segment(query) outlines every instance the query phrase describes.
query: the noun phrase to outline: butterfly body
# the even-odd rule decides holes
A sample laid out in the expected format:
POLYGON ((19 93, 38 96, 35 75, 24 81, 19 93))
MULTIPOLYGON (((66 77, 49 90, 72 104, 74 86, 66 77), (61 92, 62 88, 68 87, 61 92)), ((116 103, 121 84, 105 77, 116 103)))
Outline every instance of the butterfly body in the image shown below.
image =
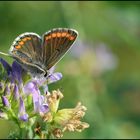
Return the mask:
POLYGON ((9 51, 9 54, 20 64, 34 76, 47 76, 48 74, 49 69, 55 65, 64 55, 71 47, 73 43, 74 43, 76 39, 78 34, 77 31, 73 30, 74 29, 60 28, 56 28, 58 29, 54 29, 47 32, 41 37, 38 34, 29 32, 22 34, 16 38, 11 47, 9 51))

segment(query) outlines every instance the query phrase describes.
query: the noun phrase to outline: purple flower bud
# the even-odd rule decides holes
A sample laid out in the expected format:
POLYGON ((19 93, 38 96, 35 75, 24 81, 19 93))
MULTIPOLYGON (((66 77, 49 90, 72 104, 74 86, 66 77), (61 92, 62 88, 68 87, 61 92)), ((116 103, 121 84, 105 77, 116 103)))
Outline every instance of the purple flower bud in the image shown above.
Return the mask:
POLYGON ((1 62, 3 66, 6 70, 8 75, 10 75, 10 74, 12 70, 11 66, 7 63, 4 59, 0 58, 0 64, 1 62))
POLYGON ((48 79, 48 84, 56 82, 62 78, 62 74, 58 72, 55 73, 51 74, 50 74, 47 79, 48 79))
POLYGON ((12 75, 13 79, 18 80, 19 83, 23 82, 22 81, 22 68, 15 60, 12 65, 12 75))
POLYGON ((2 102, 4 106, 9 108, 10 106, 10 104, 6 96, 2 96, 1 99, 2 97, 2 102))
POLYGON ((20 96, 20 100, 19 113, 19 119, 23 121, 28 121, 28 114, 26 112, 24 103, 21 97, 20 96))
POLYGON ((24 113, 26 114, 21 115, 19 118, 21 120, 25 122, 28 121, 28 114, 24 113))
POLYGON ((15 85, 13 95, 14 93, 14 99, 17 100, 19 99, 19 90, 17 85, 15 85))
POLYGON ((35 112, 39 112, 39 93, 37 91, 33 93, 33 98, 34 110, 35 112))

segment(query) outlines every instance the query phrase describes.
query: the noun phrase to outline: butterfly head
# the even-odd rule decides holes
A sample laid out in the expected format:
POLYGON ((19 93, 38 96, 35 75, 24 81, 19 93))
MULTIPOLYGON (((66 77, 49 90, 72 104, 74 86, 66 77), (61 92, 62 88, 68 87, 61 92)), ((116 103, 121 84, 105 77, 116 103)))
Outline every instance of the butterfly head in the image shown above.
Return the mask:
POLYGON ((45 79, 48 75, 48 71, 47 70, 44 74, 45 79))

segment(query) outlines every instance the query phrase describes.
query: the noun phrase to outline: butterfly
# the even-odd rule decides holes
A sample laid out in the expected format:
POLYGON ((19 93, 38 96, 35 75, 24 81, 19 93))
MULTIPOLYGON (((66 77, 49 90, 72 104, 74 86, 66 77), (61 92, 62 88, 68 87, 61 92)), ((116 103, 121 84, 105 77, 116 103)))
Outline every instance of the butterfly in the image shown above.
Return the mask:
POLYGON ((44 75, 42 76, 47 77, 50 69, 60 61, 66 53, 71 47, 75 41, 78 35, 78 33, 76 30, 67 28, 55 28, 43 34, 42 37, 35 33, 29 32, 24 33, 20 35, 16 38, 11 46, 9 51, 9 55, 17 61, 21 66, 32 74, 32 75, 37 76, 44 75))

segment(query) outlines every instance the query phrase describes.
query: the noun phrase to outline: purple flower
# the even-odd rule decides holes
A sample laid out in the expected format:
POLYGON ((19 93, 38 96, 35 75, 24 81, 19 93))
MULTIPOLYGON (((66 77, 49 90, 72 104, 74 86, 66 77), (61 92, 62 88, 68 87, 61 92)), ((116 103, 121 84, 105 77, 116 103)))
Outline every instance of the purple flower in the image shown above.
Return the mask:
MULTIPOLYGON (((61 79, 62 78, 62 74, 58 72, 54 72, 55 68, 55 66, 54 66, 49 70, 49 74, 47 78, 50 78, 52 76, 56 77, 54 81, 55 82, 61 79), (56 79, 57 79, 57 80, 56 81, 56 79)), ((52 79, 52 81, 53 81, 53 80, 52 79)))
POLYGON ((49 111, 48 104, 42 104, 42 106, 40 108, 40 113, 47 113, 49 111))
POLYGON ((19 119, 23 121, 28 121, 28 114, 26 112, 24 103, 22 98, 20 96, 20 100, 19 113, 19 119))
POLYGON ((2 102, 5 107, 10 107, 10 104, 6 96, 2 96, 1 99, 2 97, 2 102))
POLYGON ((36 82, 30 82, 26 84, 24 88, 24 89, 25 94, 29 95, 27 94, 32 94, 34 107, 34 112, 38 113, 43 112, 44 112, 44 113, 48 111, 48 107, 46 103, 45 102, 44 96, 40 94, 40 90, 38 89, 37 84, 36 82))
POLYGON ((22 81, 22 74, 23 70, 20 64, 19 64, 15 61, 13 62, 12 67, 4 60, 1 58, 0 57, 0 61, 3 66, 7 72, 9 79, 11 82, 12 83, 13 83, 17 80, 20 84, 22 81))
POLYGON ((44 113, 48 112, 48 104, 47 104, 43 95, 41 95, 39 88, 41 85, 43 88, 43 90, 45 94, 48 92, 48 88, 47 84, 54 83, 55 82, 61 79, 62 78, 62 74, 57 72, 55 73, 53 73, 54 69, 54 66, 50 71, 50 73, 46 81, 46 78, 42 77, 44 78, 38 79, 33 79, 27 83, 24 87, 24 93, 27 95, 32 94, 33 98, 34 110, 37 114, 37 112, 40 113, 44 113), (47 83, 46 82, 47 80, 47 83))
POLYGON ((19 90, 17 84, 16 86, 15 84, 13 93, 14 95, 14 99, 17 100, 19 99, 19 90))
POLYGON ((21 65, 19 65, 15 60, 12 65, 12 79, 17 80, 20 84, 22 81, 22 73, 23 69, 22 69, 21 65))
POLYGON ((37 83, 33 81, 31 81, 29 82, 25 85, 23 90, 25 94, 28 94, 26 95, 34 93, 38 91, 37 83))
POLYGON ((35 112, 37 112, 35 113, 39 112, 39 106, 40 108, 39 101, 39 95, 40 93, 37 89, 37 91, 32 93, 33 97, 34 111, 35 112))
POLYGON ((56 82, 62 78, 62 74, 58 72, 57 72, 53 74, 50 74, 47 79, 48 80, 48 84, 50 84, 56 82))
POLYGON ((39 112, 42 113, 47 113, 49 109, 48 106, 48 105, 45 99, 45 96, 41 95, 39 97, 39 112))
POLYGON ((48 112, 48 105, 49 104, 45 103, 45 99, 43 95, 40 95, 40 91, 39 90, 34 93, 33 94, 33 99, 34 107, 34 111, 37 113, 44 113, 48 112))
POLYGON ((46 97, 46 93, 48 93, 48 84, 53 83, 61 79, 62 78, 62 74, 57 72, 55 74, 54 71, 54 67, 49 70, 49 74, 47 78, 45 77, 37 78, 36 76, 35 78, 27 75, 28 76, 24 75, 27 74, 25 70, 22 68, 20 64, 18 64, 15 60, 12 65, 11 67, 5 60, 1 59, 0 58, 0 63, 2 64, 4 68, 7 72, 6 79, 4 83, 0 85, 1 90, 3 85, 4 84, 4 96, 0 97, 2 98, 2 102, 4 106, 11 107, 11 109, 16 116, 17 114, 18 119, 22 120, 23 121, 28 121, 28 119, 33 112, 42 115, 48 112, 49 110, 47 101, 46 97), (12 105, 12 101, 14 104, 18 103, 18 102, 15 102, 15 100, 18 101, 19 99, 19 103, 19 104, 16 105, 12 105), (17 113, 18 111, 18 115, 17 113))
POLYGON ((7 63, 4 59, 0 58, 0 61, 3 66, 7 72, 7 73, 9 76, 12 70, 11 66, 7 63))
POLYGON ((49 84, 54 83, 62 79, 62 74, 58 72, 53 73, 55 72, 54 71, 55 67, 53 67, 49 70, 49 74, 46 79, 46 77, 43 77, 39 79, 35 79, 31 80, 33 81, 39 86, 44 86, 44 83, 46 87, 48 83, 49 84))

